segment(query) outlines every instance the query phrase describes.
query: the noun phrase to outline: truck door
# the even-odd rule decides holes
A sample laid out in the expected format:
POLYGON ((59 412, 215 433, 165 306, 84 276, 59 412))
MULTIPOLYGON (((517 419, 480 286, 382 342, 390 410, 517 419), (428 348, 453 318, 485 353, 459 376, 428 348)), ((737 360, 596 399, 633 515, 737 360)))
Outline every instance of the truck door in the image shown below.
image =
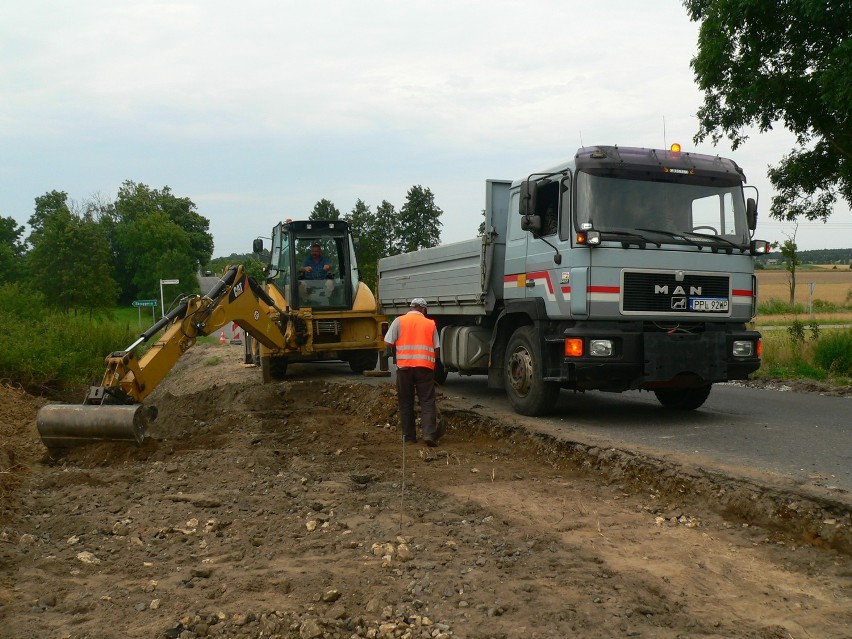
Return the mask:
POLYGON ((505 269, 503 279, 503 294, 505 300, 517 300, 526 298, 526 261, 527 247, 530 234, 521 228, 521 217, 519 213, 519 189, 514 189, 511 195, 509 210, 507 218, 507 236, 505 258, 505 269))
POLYGON ((527 297, 538 297, 543 298, 549 318, 569 317, 569 301, 566 290, 569 280, 568 247, 566 240, 570 237, 570 176, 552 178, 549 182, 539 187, 536 202, 536 214, 542 217, 542 229, 539 235, 528 234, 527 259, 525 267, 526 277, 527 297), (562 189, 567 189, 568 198, 561 197, 562 189), (557 264, 555 260, 558 251, 561 263, 557 264))

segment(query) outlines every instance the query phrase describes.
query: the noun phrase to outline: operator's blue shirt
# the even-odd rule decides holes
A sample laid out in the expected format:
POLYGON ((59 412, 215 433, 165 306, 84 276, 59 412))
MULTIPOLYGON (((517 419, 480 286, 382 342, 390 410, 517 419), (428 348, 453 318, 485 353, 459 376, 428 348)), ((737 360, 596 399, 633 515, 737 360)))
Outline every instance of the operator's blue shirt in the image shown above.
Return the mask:
POLYGON ((304 272, 304 279, 326 279, 327 273, 324 268, 327 265, 332 265, 326 256, 321 256, 319 261, 315 261, 309 254, 304 261, 302 267, 310 266, 312 270, 309 272, 304 272))

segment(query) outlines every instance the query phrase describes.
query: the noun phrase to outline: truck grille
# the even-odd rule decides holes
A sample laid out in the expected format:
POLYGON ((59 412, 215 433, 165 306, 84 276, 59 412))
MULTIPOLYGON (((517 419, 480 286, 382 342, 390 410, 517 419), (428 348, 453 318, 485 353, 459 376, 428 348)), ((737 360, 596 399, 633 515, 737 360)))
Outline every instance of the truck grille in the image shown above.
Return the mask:
POLYGON ((729 300, 729 276, 684 274, 682 281, 677 280, 674 272, 640 272, 624 271, 623 276, 622 311, 629 312, 685 313, 690 313, 688 301, 690 297, 712 298, 729 300))

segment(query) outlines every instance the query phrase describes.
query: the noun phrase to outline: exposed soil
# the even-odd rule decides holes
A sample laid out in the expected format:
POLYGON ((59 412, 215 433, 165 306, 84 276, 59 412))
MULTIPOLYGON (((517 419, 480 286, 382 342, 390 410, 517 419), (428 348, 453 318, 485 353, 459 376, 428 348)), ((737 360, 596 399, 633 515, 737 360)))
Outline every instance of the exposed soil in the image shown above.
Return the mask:
POLYGON ((849 504, 789 493, 767 482, 724 477, 638 453, 532 433, 515 417, 494 415, 456 399, 442 398, 440 404, 449 431, 436 450, 400 444, 393 385, 349 376, 298 372, 280 384, 261 385, 258 371, 241 365, 240 348, 200 345, 190 351, 150 399, 161 411, 143 447, 99 443, 51 460, 39 442, 34 423, 41 401, 6 385, 0 391, 0 636, 11 639, 47 638, 180 637, 380 638, 749 637, 765 639, 848 637, 852 624, 849 504))

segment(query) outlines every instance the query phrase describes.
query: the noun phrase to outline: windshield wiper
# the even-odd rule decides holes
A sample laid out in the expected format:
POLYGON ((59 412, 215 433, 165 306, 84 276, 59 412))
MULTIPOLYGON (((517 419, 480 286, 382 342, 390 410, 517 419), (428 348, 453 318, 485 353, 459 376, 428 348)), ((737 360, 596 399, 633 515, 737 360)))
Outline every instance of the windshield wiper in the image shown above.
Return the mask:
POLYGON ((666 235, 675 239, 678 239, 697 247, 702 248, 707 245, 690 239, 679 233, 661 229, 638 228, 637 230, 666 235))
POLYGON ((690 232, 690 235, 696 236, 712 240, 721 242, 725 244, 743 251, 744 247, 729 240, 721 236, 715 235, 706 234, 702 233, 690 232))
POLYGON ((634 243, 641 248, 645 248, 646 244, 650 243, 655 245, 659 248, 661 244, 639 234, 627 231, 619 230, 601 230, 601 239, 611 239, 606 237, 613 235, 626 238, 627 239, 622 240, 622 245, 626 248, 634 243))

